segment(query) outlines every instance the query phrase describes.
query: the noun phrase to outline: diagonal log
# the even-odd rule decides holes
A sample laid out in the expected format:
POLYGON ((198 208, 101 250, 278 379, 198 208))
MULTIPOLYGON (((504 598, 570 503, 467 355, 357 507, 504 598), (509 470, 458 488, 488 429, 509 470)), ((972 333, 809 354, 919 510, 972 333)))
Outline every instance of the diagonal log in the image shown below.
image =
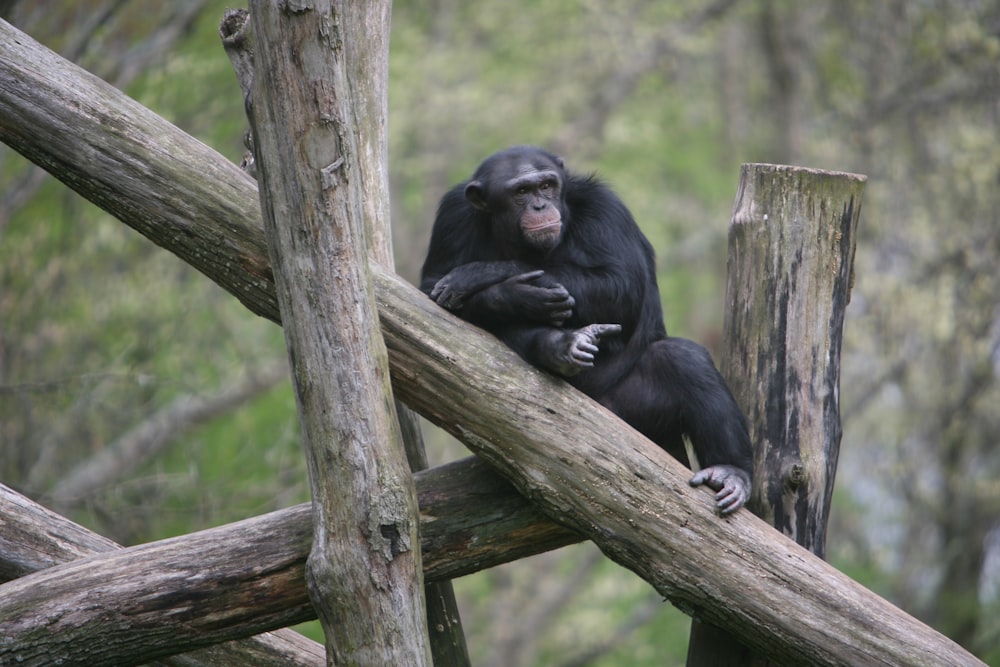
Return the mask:
MULTIPOLYGON (((496 340, 445 314, 413 287, 373 265, 379 315, 389 354, 395 392, 408 404, 457 435, 549 516, 591 538, 607 555, 637 573, 681 609, 728 630, 740 640, 775 659, 799 664, 978 665, 982 663, 940 634, 854 582, 745 511, 723 520, 713 515, 710 491, 688 488, 686 469, 609 413, 563 383, 527 366, 496 340)), ((145 235, 197 267, 260 314, 276 317, 277 310, 263 246, 254 184, 227 160, 97 79, 65 61, 5 23, 0 23, 0 139, 145 235)), ((120 638, 119 649, 138 651, 155 636, 155 628, 120 638)), ((6 587, 0 588, 0 624, 13 623, 14 614, 6 587)), ((105 624, 88 624, 92 644, 107 641, 105 624)), ((3 646, 21 649, 31 645, 23 635, 10 635, 3 646)), ((46 589, 40 585, 32 595, 40 601, 46 589)))

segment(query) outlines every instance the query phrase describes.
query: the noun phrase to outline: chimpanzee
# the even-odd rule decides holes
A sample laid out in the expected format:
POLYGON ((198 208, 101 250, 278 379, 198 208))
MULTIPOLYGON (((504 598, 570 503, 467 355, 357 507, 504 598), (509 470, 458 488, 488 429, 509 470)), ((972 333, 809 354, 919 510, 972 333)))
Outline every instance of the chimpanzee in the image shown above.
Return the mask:
POLYGON ((566 379, 696 471, 689 483, 713 488, 721 514, 733 513, 749 499, 751 479, 751 447, 746 420, 707 351, 695 342, 666 334, 656 278, 653 249, 618 196, 597 178, 567 172, 562 159, 538 147, 516 146, 489 156, 470 179, 452 188, 441 200, 422 272, 421 289, 440 305, 499 337, 530 363, 566 379))

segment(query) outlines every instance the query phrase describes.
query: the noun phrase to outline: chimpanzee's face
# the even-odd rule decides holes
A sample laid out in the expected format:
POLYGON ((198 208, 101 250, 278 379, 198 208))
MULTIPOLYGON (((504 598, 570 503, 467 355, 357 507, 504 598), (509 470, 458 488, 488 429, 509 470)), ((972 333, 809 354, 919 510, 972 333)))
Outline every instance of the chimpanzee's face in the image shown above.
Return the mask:
POLYGON ((466 197, 474 206, 491 214, 494 233, 501 239, 517 242, 539 251, 548 251, 559 243, 564 223, 562 194, 564 174, 561 162, 539 149, 525 148, 498 155, 492 162, 483 165, 466 188, 466 197))

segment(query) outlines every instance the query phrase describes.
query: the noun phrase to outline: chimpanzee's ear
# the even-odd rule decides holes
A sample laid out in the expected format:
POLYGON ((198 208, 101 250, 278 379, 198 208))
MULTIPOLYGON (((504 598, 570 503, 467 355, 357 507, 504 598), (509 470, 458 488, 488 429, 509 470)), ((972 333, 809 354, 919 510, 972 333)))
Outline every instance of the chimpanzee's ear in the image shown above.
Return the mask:
POLYGON ((479 181, 475 180, 469 182, 465 188, 465 197, 474 207, 480 210, 487 210, 487 204, 483 184, 479 181))

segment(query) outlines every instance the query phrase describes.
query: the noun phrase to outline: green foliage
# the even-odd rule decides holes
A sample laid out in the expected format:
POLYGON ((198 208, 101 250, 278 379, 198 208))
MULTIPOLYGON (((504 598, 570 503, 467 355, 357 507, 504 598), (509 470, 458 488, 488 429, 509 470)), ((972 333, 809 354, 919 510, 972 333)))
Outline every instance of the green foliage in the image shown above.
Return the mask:
MULTIPOLYGON (((0 254, 0 352, 5 352, 0 368, 0 441, 4 450, 0 467, 5 482, 39 495, 74 466, 180 396, 209 395, 237 381, 248 362, 263 366, 284 356, 280 329, 248 314, 241 305, 193 269, 164 252, 54 181, 46 179, 24 206, 9 211, 3 221, 0 254)), ((257 400, 250 409, 182 437, 173 449, 133 473, 135 477, 88 500, 75 517, 122 541, 146 540, 232 520, 277 507, 273 499, 303 500, 302 464, 295 454, 294 411, 287 385, 257 400)), ((143 102, 236 157, 245 125, 239 90, 214 33, 222 5, 203 14, 195 30, 142 74, 127 91, 143 102)), ((0 175, 9 192, 24 186, 32 168, 7 153, 0 175)), ((122 19, 120 36, 155 27, 122 19)), ((72 40, 72 28, 53 37, 53 47, 72 40)), ((109 31, 100 30, 98 39, 115 42, 109 31)))
MULTIPOLYGON (((438 199, 448 186, 468 176, 485 154, 513 143, 539 143, 563 154, 573 169, 596 172, 622 195, 656 249, 668 330, 715 347, 721 334, 727 227, 741 162, 776 161, 868 173, 853 300, 846 329, 843 377, 844 450, 829 539, 831 558, 841 569, 939 627, 951 627, 936 609, 945 598, 979 622, 972 631, 954 630, 956 638, 999 665, 997 518, 1000 514, 997 400, 998 188, 997 99, 998 12, 989 2, 765 1, 734 4, 714 18, 700 2, 466 3, 444 0, 434 3, 397 2, 393 10, 389 128, 394 238, 399 272, 415 281, 438 199), (956 556, 981 555, 978 568, 956 556)), ((189 268, 52 181, 33 186, 30 166, 4 150, 0 165, 0 481, 45 499, 61 477, 180 396, 210 396, 284 356, 281 333, 189 268)), ((127 543, 182 533, 303 501, 307 488, 291 394, 286 382, 210 423, 179 432, 169 448, 69 509, 86 524, 127 543)), ((236 161, 245 124, 241 96, 216 35, 224 3, 212 2, 164 48, 159 40, 187 4, 125 2, 85 40, 82 31, 106 3, 89 0, 53 10, 19 2, 11 20, 58 51, 83 42, 79 62, 236 161)), ((589 563, 586 549, 574 549, 458 581, 470 643, 481 664, 560 664, 609 637, 650 600, 646 585, 607 562, 589 563), (505 661, 503 631, 583 570, 577 591, 543 620, 523 663, 505 661)), ((687 619, 664 603, 651 619, 590 665, 683 664, 687 619)), ((464 452, 428 429, 432 459, 443 462, 464 452)), ((320 640, 315 623, 304 630, 320 640)))

